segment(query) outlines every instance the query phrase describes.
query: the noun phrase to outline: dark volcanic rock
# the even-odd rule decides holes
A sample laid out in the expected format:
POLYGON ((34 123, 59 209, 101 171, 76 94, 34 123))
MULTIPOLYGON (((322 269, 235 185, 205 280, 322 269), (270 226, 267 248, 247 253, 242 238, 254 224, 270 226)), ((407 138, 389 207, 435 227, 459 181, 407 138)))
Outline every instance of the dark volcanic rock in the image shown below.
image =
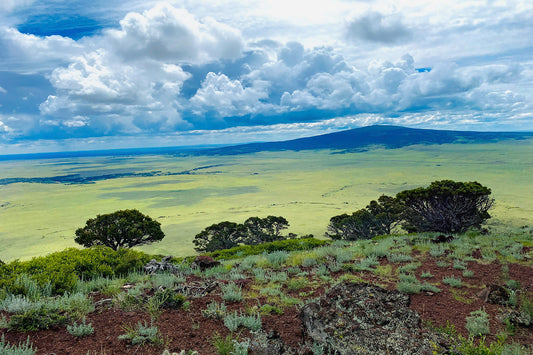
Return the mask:
POLYGON ((192 265, 197 267, 202 271, 203 271, 209 268, 215 267, 220 265, 220 262, 207 255, 202 255, 197 257, 196 257, 194 261, 193 260, 192 265))
POLYGON ((433 241, 431 242, 436 244, 443 243, 447 243, 453 241, 455 238, 451 235, 448 236, 444 235, 440 235, 430 241, 433 241))
POLYGON ((408 295, 395 291, 389 291, 376 286, 364 284, 344 283, 334 287, 317 301, 306 305, 302 308, 301 317, 305 331, 313 343, 322 345, 326 354, 350 355, 359 354, 429 354, 446 352, 448 341, 442 336, 420 329, 420 319, 417 313, 408 308, 410 300, 408 295))
POLYGON ((533 325, 533 320, 530 314, 524 311, 510 309, 503 311, 500 317, 503 323, 507 319, 511 324, 522 327, 529 327, 533 325))
POLYGON ((496 285, 490 285, 484 289, 477 294, 479 298, 480 298, 485 302, 495 304, 504 305, 508 304, 510 298, 510 294, 508 290, 502 286, 496 285))

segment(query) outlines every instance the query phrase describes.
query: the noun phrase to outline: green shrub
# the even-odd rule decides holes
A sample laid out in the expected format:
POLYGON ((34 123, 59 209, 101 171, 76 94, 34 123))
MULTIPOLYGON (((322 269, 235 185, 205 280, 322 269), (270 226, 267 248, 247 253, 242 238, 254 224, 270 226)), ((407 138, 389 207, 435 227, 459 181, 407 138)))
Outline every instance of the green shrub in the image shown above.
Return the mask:
POLYGON ((398 272, 401 273, 409 273, 415 271, 420 265, 420 263, 411 263, 402 266, 398 268, 398 272))
POLYGON ((343 248, 337 250, 335 255, 337 263, 342 265, 344 263, 352 260, 354 255, 352 254, 355 254, 351 251, 343 248))
POLYGON ((67 332, 72 335, 76 337, 82 337, 86 336, 91 335, 94 333, 94 328, 91 323, 87 324, 85 319, 84 317, 82 321, 79 325, 75 322, 71 325, 67 325, 67 332))
POLYGON ((216 348, 218 354, 221 355, 229 355, 234 354, 235 351, 233 334, 228 334, 224 339, 218 332, 214 334, 212 341, 213 346, 216 348))
POLYGON ((441 291, 442 290, 437 287, 426 282, 423 282, 420 287, 420 291, 427 291, 436 293, 441 292, 441 291))
POLYGON ((261 282, 266 282, 267 280, 267 273, 265 269, 261 268, 255 268, 254 270, 253 268, 253 273, 256 280, 256 281, 261 282))
POLYGON ((163 273, 159 273, 157 274, 152 276, 152 281, 154 285, 154 288, 159 288, 157 287, 162 286, 164 288, 173 288, 175 284, 182 283, 187 279, 182 275, 181 274, 163 273))
POLYGON ((296 291, 304 288, 308 286, 309 282, 307 278, 301 277, 295 277, 297 278, 292 278, 288 280, 286 285, 287 285, 288 290, 292 291, 296 291))
POLYGON ((227 313, 227 308, 225 304, 223 303, 219 304, 214 299, 209 305, 208 303, 207 309, 203 310, 202 309, 202 314, 204 317, 216 319, 222 319, 227 313))
POLYGON ((481 335, 490 334, 489 323, 489 319, 488 315, 485 311, 481 310, 477 310, 470 313, 470 316, 467 317, 465 327, 468 331, 470 335, 477 336, 481 335))
POLYGON ((242 293, 242 289, 233 283, 229 283, 226 285, 222 285, 221 287, 223 294, 222 293, 222 298, 223 300, 232 302, 237 301, 242 301, 243 298, 242 293))
POLYGON ((452 287, 456 287, 458 288, 462 286, 462 280, 460 279, 458 279, 452 276, 448 277, 443 278, 443 282, 451 286, 452 287))
POLYGON ((116 294, 113 298, 113 305, 119 308, 124 311, 137 311, 142 309, 143 305, 143 301, 139 294, 135 294, 136 292, 131 293, 129 292, 120 292, 116 294))
POLYGON ((9 323, 6 316, 5 315, 1 315, 0 318, 0 329, 8 329, 9 327, 9 323))
POLYGON ((26 342, 17 345, 13 345, 6 342, 5 338, 3 333, 0 339, 0 354, 5 355, 34 355, 37 351, 33 349, 33 345, 30 342, 29 335, 26 342))
POLYGON ((434 257, 438 257, 444 255, 444 254, 446 250, 445 246, 444 246, 440 244, 435 244, 437 245, 432 245, 430 249, 430 255, 434 257))
POLYGON ((134 327, 127 324, 123 325, 123 329, 126 333, 119 336, 119 340, 126 340, 130 341, 132 345, 142 345, 146 343, 161 344, 162 340, 159 335, 159 331, 157 327, 152 325, 148 327, 146 322, 143 323, 139 322, 134 327))
POLYGON ((283 264, 287 261, 289 255, 287 251, 281 250, 280 251, 276 251, 266 254, 265 252, 265 256, 268 263, 271 267, 276 268, 280 267, 283 264))
POLYGON ((287 272, 282 271, 280 272, 271 272, 268 277, 272 282, 283 282, 287 281, 288 277, 287 272))
POLYGON ((237 314, 235 311, 234 313, 228 314, 224 317, 224 325, 232 332, 236 330, 241 326, 249 329, 252 331, 258 331, 262 326, 262 322, 260 313, 249 315, 237 314))
POLYGON ((248 355, 248 349, 250 345, 250 340, 248 339, 245 340, 240 342, 236 341, 238 340, 233 340, 234 345, 234 349, 232 355, 248 355))
POLYGON ((455 259, 453 263, 453 268, 456 269, 461 270, 465 270, 466 268, 466 263, 464 261, 455 259))
POLYGON ((398 263, 412 261, 412 257, 409 255, 402 253, 389 253, 387 256, 388 261, 392 263, 398 263))
POLYGON ((32 309, 39 308, 41 307, 42 303, 38 301, 37 302, 33 302, 25 296, 21 295, 15 295, 9 294, 0 304, 0 310, 5 311, 12 314, 21 314, 32 309))
POLYGON ((160 308, 171 309, 178 309, 182 307, 187 300, 185 296, 171 289, 167 289, 163 290, 159 290, 153 295, 150 300, 154 299, 154 303, 155 302, 160 305, 160 308))
POLYGON ((110 277, 124 275, 133 270, 142 268, 152 257, 142 252, 126 249, 120 249, 116 251, 106 247, 93 247, 83 250, 71 248, 42 257, 37 257, 27 261, 14 261, 8 264, 0 265, 0 289, 4 288, 11 293, 20 294, 35 293, 28 288, 29 280, 16 282, 24 273, 30 279, 42 290, 50 289, 50 294, 62 294, 66 292, 73 292, 79 280, 89 280, 99 277, 110 277))
POLYGON ((282 309, 275 306, 269 305, 270 304, 266 304, 260 307, 260 314, 266 315, 275 314, 280 315, 284 313, 282 309))
POLYGON ((412 294, 416 294, 420 292, 421 290, 421 284, 419 283, 415 283, 403 281, 401 281, 397 283, 397 287, 398 291, 405 293, 412 294))
POLYGON ((281 289, 281 285, 277 284, 273 284, 271 283, 260 289, 260 293, 261 295, 274 296, 280 296, 282 293, 281 289))
POLYGON ((437 260, 436 263, 437 266, 441 268, 445 268, 449 266, 449 262, 445 260, 437 260))
POLYGON ((221 250, 207 254, 217 259, 225 259, 225 260, 243 257, 253 255, 259 255, 265 253, 269 253, 277 251, 292 251, 309 250, 330 244, 330 241, 316 239, 312 237, 307 238, 297 239, 290 239, 254 245, 245 245, 234 247, 230 249, 221 250))
POLYGON ((351 265, 351 269, 354 271, 372 271, 376 270, 372 267, 379 265, 379 262, 376 257, 372 255, 372 256, 367 257, 362 259, 357 262, 355 262, 351 265))
POLYGON ((424 278, 431 278, 435 275, 431 274, 431 272, 429 271, 424 271, 426 272, 422 272, 421 277, 424 278))
POLYGON ((9 323, 9 328, 18 331, 34 331, 46 329, 53 327, 64 325, 68 320, 66 316, 59 314, 59 312, 50 310, 43 307, 36 309, 31 309, 21 314, 15 314, 11 316, 9 323))
POLYGON ((474 271, 470 270, 467 270, 465 269, 462 274, 464 277, 471 278, 474 276, 474 271))
POLYGON ((305 257, 304 259, 303 257, 302 264, 300 264, 304 267, 310 267, 315 266, 318 262, 316 258, 312 257, 305 257))

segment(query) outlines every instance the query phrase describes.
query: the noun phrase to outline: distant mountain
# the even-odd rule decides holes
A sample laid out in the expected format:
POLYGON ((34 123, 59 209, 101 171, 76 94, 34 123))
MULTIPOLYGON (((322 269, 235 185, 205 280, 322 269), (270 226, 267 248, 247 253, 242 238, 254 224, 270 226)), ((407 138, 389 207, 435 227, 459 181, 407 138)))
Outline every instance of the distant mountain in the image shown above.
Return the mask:
POLYGON ((396 148, 419 144, 472 143, 485 143, 511 139, 520 140, 533 138, 533 132, 480 132, 418 129, 384 125, 376 125, 321 135, 285 141, 243 144, 233 146, 215 147, 211 146, 177 147, 136 148, 82 151, 75 151, 43 153, 0 155, 0 161, 11 160, 53 159, 64 158, 91 157, 111 156, 116 157, 120 156, 153 155, 163 154, 180 156, 197 155, 234 155, 268 151, 329 149, 345 151, 364 151, 373 147, 396 148))
POLYGON ((378 146, 391 149, 419 144, 472 143, 482 143, 497 142, 502 140, 511 139, 519 140, 533 138, 533 132, 482 132, 418 129, 384 125, 376 125, 321 135, 285 141, 261 143, 254 143, 202 150, 196 153, 203 155, 233 155, 267 151, 330 149, 352 151, 360 151, 369 149, 369 147, 378 146))

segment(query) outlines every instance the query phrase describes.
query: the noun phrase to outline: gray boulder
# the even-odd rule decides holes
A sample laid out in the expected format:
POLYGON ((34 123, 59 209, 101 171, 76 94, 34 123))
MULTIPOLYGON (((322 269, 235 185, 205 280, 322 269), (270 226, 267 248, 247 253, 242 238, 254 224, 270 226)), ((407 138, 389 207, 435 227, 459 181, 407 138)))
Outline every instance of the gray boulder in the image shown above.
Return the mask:
POLYGON ((350 355, 361 354, 422 354, 445 353, 448 346, 448 341, 444 336, 438 335, 422 329, 419 315, 408 307, 410 303, 410 299, 408 295, 395 291, 389 291, 376 286, 366 284, 344 283, 334 287, 317 301, 306 305, 302 308, 301 317, 305 331, 311 342, 322 346, 326 354, 350 355))
POLYGON ((162 272, 166 271, 171 272, 175 271, 177 267, 169 261, 174 257, 172 256, 167 256, 163 258, 161 262, 157 262, 154 258, 147 264, 143 267, 144 271, 151 274, 154 274, 158 272, 162 272))

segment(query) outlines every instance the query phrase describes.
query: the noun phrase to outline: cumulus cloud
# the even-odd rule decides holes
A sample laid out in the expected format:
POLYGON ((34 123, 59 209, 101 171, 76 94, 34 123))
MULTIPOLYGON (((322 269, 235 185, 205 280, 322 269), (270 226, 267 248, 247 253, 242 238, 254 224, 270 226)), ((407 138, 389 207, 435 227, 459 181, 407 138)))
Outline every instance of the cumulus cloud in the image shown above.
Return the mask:
POLYGON ((210 72, 207 75, 201 86, 190 100, 190 103, 194 112, 200 115, 211 110, 219 117, 241 116, 264 111, 266 105, 259 100, 268 99, 268 83, 260 80, 255 81, 253 86, 245 88, 239 80, 230 80, 225 74, 217 74, 210 72))
POLYGON ((5 70, 20 71, 24 72, 31 71, 33 72, 47 70, 58 66, 67 62, 71 57, 80 54, 84 46, 69 38, 58 36, 53 36, 41 37, 30 34, 26 34, 20 33, 17 29, 6 27, 0 27, 0 46, 2 50, 0 53, 0 62, 5 70))
MULTIPOLYGON (((97 117, 101 116, 113 121, 120 127, 124 127, 120 131, 128 130, 132 133, 139 130, 137 124, 142 125, 143 119, 162 128, 170 129, 182 123, 179 112, 180 106, 178 99, 183 82, 191 76, 180 67, 173 64, 150 62, 139 65, 117 61, 113 55, 103 50, 99 50, 78 58, 66 68, 55 69, 49 79, 58 92, 58 95, 50 95, 47 100, 40 105, 41 112, 45 115, 69 119, 74 115, 89 117, 94 117, 92 127, 96 129, 104 120, 97 117)), ((105 123, 104 127, 106 131, 117 126, 105 123)), ((83 125, 71 125, 68 127, 79 127, 89 125, 84 121, 83 125)))
POLYGON ((128 60, 134 60, 149 58, 156 60, 185 61, 203 61, 224 58, 237 58, 241 54, 243 42, 239 31, 216 21, 209 17, 199 21, 185 9, 178 9, 166 3, 160 3, 153 8, 142 13, 130 13, 120 22, 120 30, 108 30, 105 35, 105 39, 109 41, 108 45, 119 55, 128 60))
MULTIPOLYGON (((26 71, 44 73, 51 86, 38 94, 40 116, 18 116, 10 121, 2 117, 4 137, 8 126, 11 135, 69 137, 158 134, 203 129, 234 129, 234 133, 246 127, 275 124, 296 124, 309 125, 335 117, 338 130, 342 125, 340 117, 358 117, 349 126, 382 123, 421 125, 477 122, 486 116, 501 119, 502 112, 519 118, 531 111, 531 68, 525 64, 515 65, 503 60, 488 64, 475 58, 460 60, 439 55, 445 51, 462 54, 465 50, 449 51, 454 46, 462 46, 463 42, 447 41, 459 33, 476 34, 477 28, 471 17, 446 26, 450 15, 419 18, 407 5, 399 5, 392 14, 384 8, 364 13, 364 6, 354 8, 360 15, 345 23, 335 20, 335 30, 320 47, 293 40, 300 37, 286 36, 283 43, 278 37, 255 37, 247 44, 237 26, 248 36, 250 29, 226 11, 222 17, 209 6, 184 3, 187 11, 161 2, 150 8, 152 2, 138 1, 138 11, 122 15, 117 27, 77 41, 59 36, 42 37, 21 33, 14 28, 0 27, 0 65, 23 75, 26 71), (422 47, 410 39, 429 22, 446 27, 430 26, 424 43, 443 45, 422 47), (209 17, 197 15, 210 13, 220 17, 224 23, 209 17), (347 38, 358 43, 346 45, 338 42, 347 38), (417 70, 422 65, 427 71, 417 70)), ((10 80, 0 96, 15 95, 17 89, 10 80)), ((501 23, 510 25, 515 17, 509 12, 501 23)), ((481 28, 489 29, 487 15, 479 14, 483 19, 481 28)), ((524 35, 517 39, 513 36, 513 43, 523 41, 524 35)), ((262 25, 266 32, 271 21, 262 25)))
MULTIPOLYGON (((175 61, 171 60, 172 47, 162 47, 151 54, 140 54, 134 59, 126 59, 124 48, 132 53, 131 47, 120 47, 111 40, 108 45, 78 57, 68 66, 54 70, 50 76, 50 81, 57 91, 41 104, 40 109, 45 116, 63 120, 62 127, 89 129, 101 133, 116 131, 133 133, 170 131, 174 129, 188 129, 258 124, 256 122, 312 121, 345 113, 385 113, 394 116, 406 111, 433 110, 450 111, 462 106, 475 110, 502 110, 505 105, 517 110, 524 107, 525 97, 513 93, 505 84, 518 80, 522 71, 520 66, 506 64, 461 67, 451 62, 436 64, 429 72, 418 71, 413 57, 407 54, 395 61, 374 60, 360 69, 330 47, 308 48, 297 42, 281 43, 270 41, 256 43, 237 60, 220 59, 209 64, 200 64, 193 61, 184 69, 185 58, 177 51, 175 61), (483 102, 491 95, 498 98, 498 104, 488 105, 483 102), (190 80, 187 88, 188 96, 182 94, 183 86, 190 80), (71 120, 72 116, 91 117, 83 120, 71 120)), ((155 22, 156 14, 166 11, 172 14, 174 10, 160 6, 153 14, 135 15, 155 22)), ((122 24, 122 33, 133 33, 130 19, 128 25, 122 24)), ((162 32, 156 30, 157 36, 147 36, 155 41, 158 48, 163 44, 158 39, 162 32)), ((149 48, 149 40, 143 42, 142 47, 149 48)), ((200 55, 196 52, 193 57, 198 59, 200 55)))
POLYGON ((348 38, 352 40, 361 40, 391 45, 406 41, 411 38, 412 32, 407 25, 403 24, 403 17, 399 14, 384 15, 378 12, 372 11, 353 19, 347 23, 346 28, 348 38))
MULTIPOLYGON (((40 112, 47 117, 53 117, 52 122, 62 118, 64 127, 90 129, 99 134, 108 134, 114 130, 121 132, 136 133, 147 130, 160 131, 188 128, 192 126, 182 118, 184 99, 180 95, 184 82, 192 77, 182 66, 213 61, 234 59, 241 56, 243 44, 240 32, 209 17, 199 20, 185 10, 175 8, 165 3, 160 3, 151 9, 140 13, 128 13, 120 23, 120 28, 105 31, 101 36, 84 42, 89 51, 71 58, 69 66, 56 68, 48 77, 56 92, 40 105, 40 112), (91 117, 85 120, 70 120, 71 116, 91 117)), ((249 109, 247 101, 255 97, 266 97, 259 82, 254 88, 242 88, 240 95, 238 85, 234 86, 227 77, 220 77, 218 81, 209 76, 191 103, 193 107, 198 112, 212 109, 215 98, 221 100, 219 110, 225 114, 238 113, 249 109), (211 95, 204 107, 194 106, 211 95), (236 90, 229 92, 223 92, 232 87, 236 90), (230 104, 226 100, 234 94, 230 104)))
POLYGON ((525 98, 506 88, 505 83, 516 81, 521 72, 521 68, 514 65, 493 65, 460 67, 452 63, 437 64, 431 71, 423 72, 416 70, 414 60, 409 54, 394 63, 387 61, 373 61, 365 69, 358 69, 340 60, 328 71, 315 73, 308 77, 297 71, 292 73, 301 77, 291 78, 294 82, 305 82, 300 88, 284 92, 281 97, 281 105, 289 112, 315 109, 336 111, 349 108, 351 112, 384 112, 395 115, 406 110, 437 110, 452 111, 460 107, 476 109, 501 109, 503 108, 484 104, 486 96, 473 93, 490 91, 494 96, 503 93, 506 100, 497 100, 503 105, 508 105, 508 109, 520 107, 525 98))

